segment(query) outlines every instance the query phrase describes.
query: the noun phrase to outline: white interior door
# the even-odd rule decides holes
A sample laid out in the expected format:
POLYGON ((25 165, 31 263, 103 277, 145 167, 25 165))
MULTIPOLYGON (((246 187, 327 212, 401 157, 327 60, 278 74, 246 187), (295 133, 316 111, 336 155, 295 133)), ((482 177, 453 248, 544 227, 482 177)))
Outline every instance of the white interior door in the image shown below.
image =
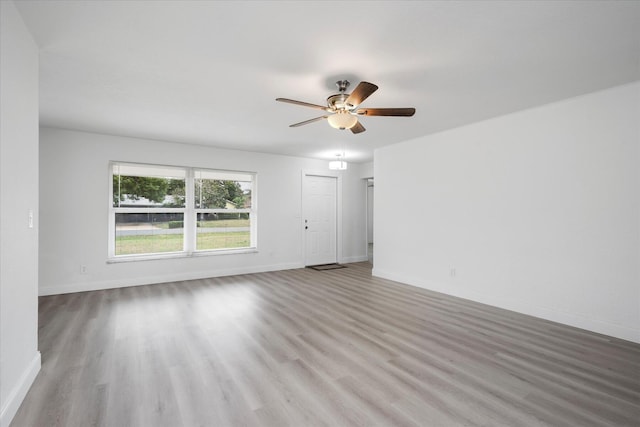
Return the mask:
POLYGON ((303 196, 304 204, 305 262, 306 266, 335 263, 337 259, 336 243, 337 239, 337 178, 333 177, 305 175, 304 180, 304 192, 303 196))

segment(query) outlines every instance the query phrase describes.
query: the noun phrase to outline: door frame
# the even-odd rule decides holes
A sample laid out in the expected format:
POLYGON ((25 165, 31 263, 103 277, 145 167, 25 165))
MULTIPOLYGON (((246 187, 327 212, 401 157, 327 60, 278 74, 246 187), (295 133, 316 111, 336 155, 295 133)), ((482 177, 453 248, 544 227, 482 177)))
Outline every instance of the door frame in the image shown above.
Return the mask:
POLYGON ((302 250, 303 265, 307 267, 306 238, 306 233, 304 232, 305 222, 305 198, 306 182, 305 177, 310 176, 327 177, 336 179, 336 262, 341 263, 343 258, 342 241, 343 232, 342 211, 342 177, 340 173, 328 170, 302 170, 301 177, 301 206, 300 225, 301 235, 300 242, 302 250))

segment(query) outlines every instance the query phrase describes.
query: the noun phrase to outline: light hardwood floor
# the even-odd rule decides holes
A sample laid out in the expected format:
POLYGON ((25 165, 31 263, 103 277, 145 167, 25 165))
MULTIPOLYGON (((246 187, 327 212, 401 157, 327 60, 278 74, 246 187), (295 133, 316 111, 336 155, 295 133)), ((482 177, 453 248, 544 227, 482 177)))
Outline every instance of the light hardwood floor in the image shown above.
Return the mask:
POLYGON ((370 263, 357 263, 342 269, 322 272, 304 269, 53 296, 40 298, 39 344, 43 367, 11 426, 328 426, 386 425, 391 426, 640 426, 640 345, 615 339, 389 281, 371 277, 370 263))

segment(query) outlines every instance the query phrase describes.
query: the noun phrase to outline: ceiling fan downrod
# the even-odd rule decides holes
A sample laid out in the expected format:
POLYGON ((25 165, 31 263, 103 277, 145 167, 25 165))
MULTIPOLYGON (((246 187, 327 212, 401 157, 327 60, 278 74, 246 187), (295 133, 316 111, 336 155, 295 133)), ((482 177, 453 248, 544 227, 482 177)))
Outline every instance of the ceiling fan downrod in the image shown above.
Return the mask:
POLYGON ((351 83, 347 80, 340 80, 336 82, 336 86, 337 86, 340 93, 344 93, 350 84, 351 83))

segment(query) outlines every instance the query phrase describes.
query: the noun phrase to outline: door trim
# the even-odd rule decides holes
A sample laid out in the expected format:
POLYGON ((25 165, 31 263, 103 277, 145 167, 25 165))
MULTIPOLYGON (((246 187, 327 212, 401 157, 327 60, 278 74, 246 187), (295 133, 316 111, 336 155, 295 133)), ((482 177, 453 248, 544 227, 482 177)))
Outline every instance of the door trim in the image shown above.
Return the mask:
POLYGON ((301 177, 301 187, 300 230, 301 236, 300 241, 303 265, 307 267, 306 240, 306 234, 304 231, 305 223, 304 225, 305 215, 304 209, 305 197, 305 178, 308 176, 314 176, 336 178, 336 228, 336 261, 341 264, 343 257, 343 241, 342 200, 342 177, 340 173, 331 171, 319 170, 302 170, 301 177))

